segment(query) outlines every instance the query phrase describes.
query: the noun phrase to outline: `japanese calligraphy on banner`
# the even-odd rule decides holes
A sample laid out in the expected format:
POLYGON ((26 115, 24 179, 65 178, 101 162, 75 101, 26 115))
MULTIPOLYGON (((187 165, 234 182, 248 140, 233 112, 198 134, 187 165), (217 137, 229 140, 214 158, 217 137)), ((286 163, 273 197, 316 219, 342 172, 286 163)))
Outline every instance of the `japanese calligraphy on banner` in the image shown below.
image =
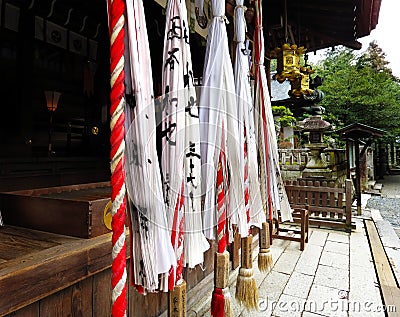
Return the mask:
POLYGON ((171 239, 177 259, 177 266, 176 271, 170 271, 169 286, 170 291, 176 285, 180 284, 182 280, 182 268, 187 265, 191 268, 204 261, 203 253, 210 247, 202 232, 200 173, 201 169, 200 150, 199 120, 196 94, 194 86, 191 56, 189 41, 189 30, 185 2, 178 0, 170 0, 166 10, 166 23, 164 49, 162 85, 163 96, 161 100, 162 152, 161 162, 163 175, 164 195, 171 233, 171 239))

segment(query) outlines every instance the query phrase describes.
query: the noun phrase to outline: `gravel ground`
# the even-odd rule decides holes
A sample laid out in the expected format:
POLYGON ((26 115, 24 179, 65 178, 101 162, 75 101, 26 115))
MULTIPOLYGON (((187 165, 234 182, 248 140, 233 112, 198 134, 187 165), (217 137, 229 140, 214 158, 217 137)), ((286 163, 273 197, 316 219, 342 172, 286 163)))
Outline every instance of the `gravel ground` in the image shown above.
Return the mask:
POLYGON ((397 229, 400 228, 400 198, 392 198, 373 196, 367 201, 367 208, 378 209, 380 212, 382 217, 390 223, 394 227, 397 229))

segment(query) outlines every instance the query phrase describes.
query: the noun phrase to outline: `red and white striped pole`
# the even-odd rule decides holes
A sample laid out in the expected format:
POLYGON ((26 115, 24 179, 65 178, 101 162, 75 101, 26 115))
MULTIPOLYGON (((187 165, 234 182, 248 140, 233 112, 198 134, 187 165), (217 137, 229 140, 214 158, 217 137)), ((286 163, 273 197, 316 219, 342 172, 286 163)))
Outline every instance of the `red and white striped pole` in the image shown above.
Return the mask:
POLYGON ((125 214, 126 203, 125 172, 124 167, 125 161, 124 150, 125 152, 124 105, 125 81, 124 64, 124 16, 125 4, 123 0, 108 0, 109 29, 110 37, 110 54, 111 92, 110 96, 111 106, 110 110, 111 120, 110 124, 111 132, 110 142, 111 146, 110 159, 111 157, 111 182, 112 192, 111 196, 112 204, 112 271, 112 317, 121 317, 126 316, 126 281, 127 277, 126 268, 125 214))

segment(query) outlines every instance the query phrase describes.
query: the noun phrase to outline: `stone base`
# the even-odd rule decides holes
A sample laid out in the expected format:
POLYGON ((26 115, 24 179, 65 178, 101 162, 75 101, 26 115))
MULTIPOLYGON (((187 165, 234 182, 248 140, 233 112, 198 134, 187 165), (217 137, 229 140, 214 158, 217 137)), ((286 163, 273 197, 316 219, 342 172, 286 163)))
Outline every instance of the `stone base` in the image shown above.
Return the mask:
POLYGON ((313 169, 307 168, 303 170, 302 174, 302 178, 320 178, 329 180, 333 180, 334 176, 335 172, 334 174, 330 169, 313 169))

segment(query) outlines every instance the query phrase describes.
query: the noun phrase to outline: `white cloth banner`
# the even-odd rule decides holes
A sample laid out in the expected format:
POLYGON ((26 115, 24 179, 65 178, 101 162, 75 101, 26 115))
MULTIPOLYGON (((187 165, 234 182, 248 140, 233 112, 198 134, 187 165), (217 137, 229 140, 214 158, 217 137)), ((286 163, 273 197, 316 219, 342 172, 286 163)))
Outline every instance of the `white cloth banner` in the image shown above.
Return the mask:
MULTIPOLYGON (((249 226, 253 225, 261 228, 262 223, 266 221, 265 213, 262 206, 259 178, 254 120, 254 111, 250 83, 250 73, 248 56, 250 53, 247 49, 245 41, 246 23, 244 13, 243 0, 236 0, 235 17, 235 33, 236 49, 234 69, 235 83, 237 98, 238 119, 242 118, 239 122, 239 136, 240 144, 247 143, 247 159, 245 163, 248 167, 248 176, 247 183, 249 187, 250 211, 250 217, 249 226), (246 130, 246 140, 244 137, 244 126, 246 130)), ((244 156, 243 145, 240 149, 240 157, 244 156)), ((244 166, 240 169, 244 170, 244 166)))
POLYGON ((255 0, 256 8, 256 26, 255 43, 256 55, 255 102, 255 112, 256 133, 260 158, 261 179, 260 177, 262 197, 267 202, 267 206, 273 210, 267 210, 272 213, 274 217, 277 217, 277 211, 281 211, 281 217, 282 221, 292 221, 291 209, 284 186, 280 170, 276 135, 266 74, 264 66, 264 40, 262 28, 262 15, 261 0, 255 0), (271 199, 272 206, 268 205, 268 199, 271 199))
POLYGON ((128 48, 125 52, 125 58, 127 62, 125 66, 126 86, 127 94, 133 95, 134 101, 126 105, 126 173, 126 182, 132 220, 132 244, 133 278, 134 284, 144 286, 144 292, 148 291, 153 292, 159 288, 158 274, 167 273, 171 268, 176 266, 176 259, 169 235, 162 190, 161 177, 156 149, 156 130, 151 63, 143 3, 139 0, 126 2, 127 20, 127 42, 128 48))
POLYGON ((203 220, 205 236, 210 239, 215 239, 216 213, 216 176, 219 156, 221 151, 225 153, 229 177, 229 192, 227 196, 227 214, 238 227, 238 232, 244 237, 248 235, 246 213, 244 201, 243 172, 240 167, 239 147, 244 145, 239 143, 238 121, 236 107, 236 97, 232 65, 228 49, 228 42, 225 24, 227 20, 224 15, 225 9, 225 1, 215 0, 212 4, 213 18, 209 29, 203 75, 203 85, 200 98, 199 110, 200 114, 202 170, 202 183, 205 196, 203 220), (225 139, 221 140, 224 134, 225 139))
MULTIPOLYGON (((193 77, 186 6, 184 1, 178 0, 171 0, 167 3, 163 66, 162 73, 162 117, 161 121, 162 129, 162 167, 164 191, 164 197, 167 208, 167 216, 173 244, 178 262, 178 266, 186 264, 191 268, 204 261, 204 252, 209 248, 209 244, 202 232, 201 203, 201 185, 200 136, 197 101, 193 81, 193 77)), ((181 276, 176 276, 176 283, 180 282, 181 276)), ((180 268, 175 271, 179 273, 180 268)))

